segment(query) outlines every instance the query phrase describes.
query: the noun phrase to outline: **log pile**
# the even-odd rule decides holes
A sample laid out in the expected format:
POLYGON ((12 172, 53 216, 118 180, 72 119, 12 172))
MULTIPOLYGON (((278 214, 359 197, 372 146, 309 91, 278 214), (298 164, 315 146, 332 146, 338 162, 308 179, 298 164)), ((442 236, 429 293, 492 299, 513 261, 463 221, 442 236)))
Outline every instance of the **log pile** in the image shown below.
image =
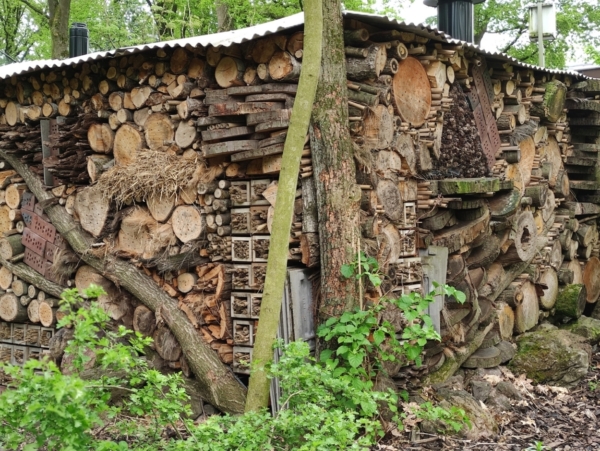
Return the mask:
MULTIPOLYGON (((446 299, 440 313, 441 344, 427 346, 424 367, 387 368, 400 386, 424 376, 427 371, 493 366, 511 357, 506 342, 547 318, 564 319, 592 310, 600 296, 600 248, 597 225, 600 199, 597 170, 600 87, 592 82, 574 83, 566 96, 571 79, 484 57, 471 49, 398 30, 384 30, 350 20, 344 35, 347 70, 349 129, 356 148, 357 184, 361 189, 361 246, 368 255, 376 256, 385 277, 381 288, 367 287, 370 300, 423 290, 424 270, 420 255, 432 245, 446 247, 450 258, 444 264, 447 282, 468 295, 465 305, 446 299)), ((302 31, 272 35, 227 47, 161 49, 12 78, 0 86, 0 148, 16 155, 45 181, 54 196, 95 240, 89 251, 98 257, 111 254, 135 263, 175 301, 197 332, 235 372, 248 373, 260 309, 282 154, 302 67, 303 35, 302 31)), ((82 264, 64 243, 17 173, 0 160, 0 256, 5 264, 0 270, 0 360, 22 361, 43 351, 42 335, 51 333, 57 315, 55 293, 13 274, 8 265, 26 265, 59 287, 101 285, 108 294, 99 301, 114 319, 154 339, 156 351, 168 367, 190 374, 182 348, 157 311, 153 313, 92 268, 82 264)), ((307 137, 300 168, 287 266, 317 268, 320 260, 311 148, 307 137)), ((399 332, 407 323, 396 317, 399 332)))

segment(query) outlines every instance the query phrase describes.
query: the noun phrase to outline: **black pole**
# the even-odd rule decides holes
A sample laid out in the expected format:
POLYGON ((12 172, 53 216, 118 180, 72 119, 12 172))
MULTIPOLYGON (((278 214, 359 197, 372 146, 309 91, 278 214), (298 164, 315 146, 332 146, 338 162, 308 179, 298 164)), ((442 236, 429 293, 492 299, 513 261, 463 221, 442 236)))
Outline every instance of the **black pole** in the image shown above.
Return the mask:
POLYGON ((72 23, 69 33, 69 55, 71 58, 87 54, 88 53, 89 35, 89 31, 85 23, 72 23))
POLYGON ((427 6, 437 7, 438 13, 438 24, 437 28, 456 39, 472 43, 474 40, 474 4, 482 3, 486 0, 425 0, 424 3, 427 6))

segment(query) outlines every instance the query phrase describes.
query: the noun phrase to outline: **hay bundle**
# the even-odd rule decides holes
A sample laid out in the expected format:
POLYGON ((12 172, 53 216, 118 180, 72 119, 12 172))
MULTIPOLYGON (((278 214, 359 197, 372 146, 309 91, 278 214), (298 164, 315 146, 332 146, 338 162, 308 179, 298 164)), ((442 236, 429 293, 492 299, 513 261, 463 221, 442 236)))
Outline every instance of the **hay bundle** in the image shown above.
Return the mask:
POLYGON ((187 159, 173 154, 152 150, 146 150, 139 153, 136 160, 127 165, 116 165, 100 176, 97 184, 104 197, 115 201, 118 206, 134 202, 145 201, 152 196, 160 198, 178 196, 180 192, 193 186, 197 186, 199 182, 210 183, 223 169, 219 167, 207 167, 202 159, 187 159))

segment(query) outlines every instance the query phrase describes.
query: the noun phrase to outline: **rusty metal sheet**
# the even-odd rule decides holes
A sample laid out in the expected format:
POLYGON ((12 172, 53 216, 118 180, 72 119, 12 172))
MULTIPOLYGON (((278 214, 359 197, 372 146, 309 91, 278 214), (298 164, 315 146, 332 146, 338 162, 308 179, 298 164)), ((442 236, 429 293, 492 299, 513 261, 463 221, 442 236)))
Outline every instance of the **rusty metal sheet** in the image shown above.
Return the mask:
POLYGON ((23 260, 25 264, 41 274, 45 276, 45 266, 46 260, 42 256, 38 255, 30 249, 26 248, 24 254, 24 260, 23 260))
POLYGON ((25 228, 22 237, 22 244, 27 248, 31 250, 40 256, 44 256, 46 240, 35 233, 28 228, 25 228))
POLYGON ((27 191, 22 192, 21 205, 21 209, 24 210, 29 211, 33 211, 36 203, 36 200, 32 192, 27 191))
POLYGON ((32 231, 43 238, 48 242, 53 243, 55 239, 56 232, 56 228, 50 223, 41 218, 39 215, 34 215, 33 218, 32 223, 30 227, 32 231))

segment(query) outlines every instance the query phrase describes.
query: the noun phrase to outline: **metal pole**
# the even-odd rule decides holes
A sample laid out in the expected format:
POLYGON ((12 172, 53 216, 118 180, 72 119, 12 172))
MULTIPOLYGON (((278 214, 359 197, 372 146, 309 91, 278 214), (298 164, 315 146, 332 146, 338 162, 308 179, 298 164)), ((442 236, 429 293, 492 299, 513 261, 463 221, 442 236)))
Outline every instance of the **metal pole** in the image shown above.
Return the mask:
POLYGON ((543 4, 541 0, 537 4, 537 18, 538 40, 539 67, 545 67, 545 52, 543 38, 543 25, 542 14, 543 4))

